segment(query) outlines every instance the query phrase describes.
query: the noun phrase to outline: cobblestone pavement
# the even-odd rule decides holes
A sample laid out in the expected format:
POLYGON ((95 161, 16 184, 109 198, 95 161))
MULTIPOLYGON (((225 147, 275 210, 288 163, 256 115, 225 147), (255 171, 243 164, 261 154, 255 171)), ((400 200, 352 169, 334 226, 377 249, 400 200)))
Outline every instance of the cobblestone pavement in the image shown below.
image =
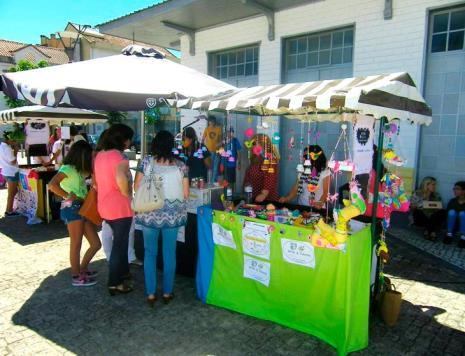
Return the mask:
POLYGON ((458 235, 455 237, 452 244, 447 245, 442 242, 443 238, 443 234, 440 234, 436 241, 432 241, 426 240, 423 236, 423 229, 415 227, 408 227, 404 228, 394 228, 390 230, 390 233, 397 238, 411 245, 459 268, 465 270, 465 249, 459 248, 456 246, 459 239, 458 235))
MULTIPOLYGON (((175 355, 336 355, 333 348, 313 337, 275 324, 203 304, 195 298, 194 279, 177 276, 176 284, 177 298, 168 306, 159 304, 151 311, 144 303, 142 269, 134 269, 136 291, 126 296, 109 297, 103 282, 91 288, 74 288, 70 286, 68 260, 68 239, 64 226, 58 222, 47 225, 27 226, 23 218, 0 218, 0 260, 1 265, 0 294, 0 355, 56 354, 175 355)), ((404 297, 401 316, 396 327, 388 328, 375 315, 370 318, 370 340, 368 348, 356 354, 361 355, 459 355, 465 353, 465 287, 463 274, 395 239, 390 244, 393 258, 386 271, 404 297)), ((100 280, 106 281, 106 263, 100 251, 91 268, 101 271, 100 280)), ((5 191, 0 191, 0 209, 4 209, 5 191)))

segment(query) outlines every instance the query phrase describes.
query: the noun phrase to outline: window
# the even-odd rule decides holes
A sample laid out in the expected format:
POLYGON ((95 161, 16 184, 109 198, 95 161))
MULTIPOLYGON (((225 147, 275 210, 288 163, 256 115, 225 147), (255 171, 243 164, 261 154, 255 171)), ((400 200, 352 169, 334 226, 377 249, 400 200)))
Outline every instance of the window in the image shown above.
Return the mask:
POLYGON ((233 81, 238 77, 258 76, 259 46, 250 46, 210 54, 209 69, 209 74, 219 79, 226 81, 233 81))
POLYGON ((297 70, 320 66, 326 66, 352 63, 354 39, 354 30, 351 28, 316 34, 312 34, 288 39, 286 40, 285 67, 288 70, 297 70))
POLYGON ((432 32, 430 49, 432 53, 462 50, 464 49, 465 23, 465 9, 461 8, 439 13, 433 15, 432 22, 432 32))

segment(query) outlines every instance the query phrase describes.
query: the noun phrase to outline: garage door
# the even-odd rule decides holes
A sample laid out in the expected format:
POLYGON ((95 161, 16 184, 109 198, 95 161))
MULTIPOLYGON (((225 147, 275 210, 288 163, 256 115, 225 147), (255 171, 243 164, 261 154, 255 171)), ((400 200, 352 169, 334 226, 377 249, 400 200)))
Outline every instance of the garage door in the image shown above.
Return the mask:
MULTIPOLYGON (((353 77, 353 56, 354 28, 350 27, 327 32, 323 32, 305 35, 286 39, 283 48, 283 83, 315 81, 353 77)), ((304 140, 307 145, 309 129, 313 133, 316 129, 319 133, 318 140, 310 134, 311 143, 318 141, 328 156, 333 150, 340 132, 340 125, 332 123, 321 123, 310 126, 301 124, 298 120, 290 120, 282 118, 280 127, 281 137, 280 151, 282 155, 280 170, 280 190, 282 194, 287 194, 296 180, 296 166, 299 160, 300 145, 299 144, 301 132, 304 132, 304 140), (289 140, 293 137, 296 143, 296 148, 289 148, 289 140)))
POLYGON ((436 177, 439 181, 439 190, 445 201, 452 196, 452 186, 456 181, 465 179, 465 52, 464 43, 465 21, 465 8, 464 6, 431 13, 430 21, 425 87, 425 96, 433 111, 433 123, 428 127, 422 128, 421 133, 419 169, 418 176, 420 182, 426 175, 436 177))

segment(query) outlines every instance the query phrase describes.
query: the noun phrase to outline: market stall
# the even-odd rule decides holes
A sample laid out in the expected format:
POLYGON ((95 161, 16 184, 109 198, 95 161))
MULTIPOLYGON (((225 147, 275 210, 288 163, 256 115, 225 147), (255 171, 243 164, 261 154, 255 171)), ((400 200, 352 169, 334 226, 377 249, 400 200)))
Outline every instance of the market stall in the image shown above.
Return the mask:
MULTIPOLYGON (((400 120, 415 124, 430 124, 431 110, 424 101, 407 73, 394 74, 309 83, 259 87, 244 89, 230 95, 216 97, 212 100, 192 102, 190 108, 263 115, 284 115, 304 121, 332 121, 341 123, 341 139, 345 131, 371 118, 370 126, 355 131, 355 139, 365 143, 368 135, 374 135, 375 125, 378 132, 378 162, 374 182, 383 176, 383 183, 375 186, 370 192, 372 199, 357 206, 360 193, 355 184, 350 185, 357 195, 350 194, 351 202, 344 207, 331 207, 329 214, 322 211, 318 219, 304 227, 296 226, 289 218, 280 223, 279 214, 270 216, 269 207, 259 206, 260 213, 248 212, 240 207, 227 207, 225 212, 201 206, 198 213, 199 255, 197 270, 197 283, 198 295, 204 302, 286 325, 319 337, 335 347, 342 354, 362 349, 368 345, 369 308, 371 283, 378 284, 382 265, 378 256, 387 251, 383 232, 374 228, 379 221, 385 230, 389 225, 389 214, 394 209, 401 209, 405 198, 400 185, 394 186, 392 174, 382 176, 380 169, 381 161, 399 165, 403 162, 394 153, 394 146, 384 146, 384 140, 395 127, 392 120, 400 120), (356 218, 366 212, 366 205, 370 206, 373 225, 354 222, 356 218)), ((366 160, 370 169, 372 159, 361 150, 357 163, 350 156, 338 161, 331 156, 328 163, 333 179, 343 172, 349 172, 353 179, 357 164, 361 166, 366 160)), ((328 195, 328 205, 335 197, 334 192, 328 195)))
MULTIPOLYGON (((60 125, 74 123, 79 124, 106 123, 106 116, 95 112, 73 108, 54 108, 38 105, 34 106, 27 106, 1 111, 0 112, 0 123, 5 124, 18 123, 26 123, 36 129, 33 133, 29 130, 25 129, 25 141, 28 142, 28 135, 34 136, 34 144, 43 142, 42 146, 45 146, 45 156, 49 153, 47 150, 48 140, 50 136, 50 125, 60 125)), ((43 220, 48 221, 59 218, 58 210, 59 208, 59 203, 55 201, 53 195, 49 195, 47 189, 47 185, 56 172, 56 166, 52 165, 46 167, 37 164, 33 165, 21 165, 19 173, 19 189, 15 201, 15 210, 28 218, 28 224, 40 223, 43 220)))

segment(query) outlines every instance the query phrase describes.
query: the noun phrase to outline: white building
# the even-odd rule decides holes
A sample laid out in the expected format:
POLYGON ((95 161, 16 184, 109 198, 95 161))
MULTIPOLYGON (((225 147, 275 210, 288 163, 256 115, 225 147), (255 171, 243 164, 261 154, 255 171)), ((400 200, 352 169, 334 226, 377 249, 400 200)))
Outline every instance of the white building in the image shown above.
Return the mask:
MULTIPOLYGON (((279 1, 259 0, 228 1, 224 0, 171 0, 99 25, 102 32, 180 49, 182 53, 181 63, 239 86, 320 80, 405 71, 409 72, 433 109, 433 125, 424 128, 402 125, 400 139, 403 153, 408 160, 411 169, 406 175, 418 181, 429 174, 439 179, 439 189, 444 197, 450 198, 452 185, 456 180, 465 180, 465 2, 452 0, 325 0, 316 1, 284 0, 279 1)), ((327 152, 331 150, 339 130, 338 126, 325 124, 318 127, 323 134, 321 143, 327 152)), ((287 190, 291 182, 287 163, 282 161, 281 174, 287 178, 282 190, 287 190)), ((281 119, 281 135, 299 128, 295 125, 281 119)), ((282 157, 286 156, 286 146, 282 145, 282 157)))

